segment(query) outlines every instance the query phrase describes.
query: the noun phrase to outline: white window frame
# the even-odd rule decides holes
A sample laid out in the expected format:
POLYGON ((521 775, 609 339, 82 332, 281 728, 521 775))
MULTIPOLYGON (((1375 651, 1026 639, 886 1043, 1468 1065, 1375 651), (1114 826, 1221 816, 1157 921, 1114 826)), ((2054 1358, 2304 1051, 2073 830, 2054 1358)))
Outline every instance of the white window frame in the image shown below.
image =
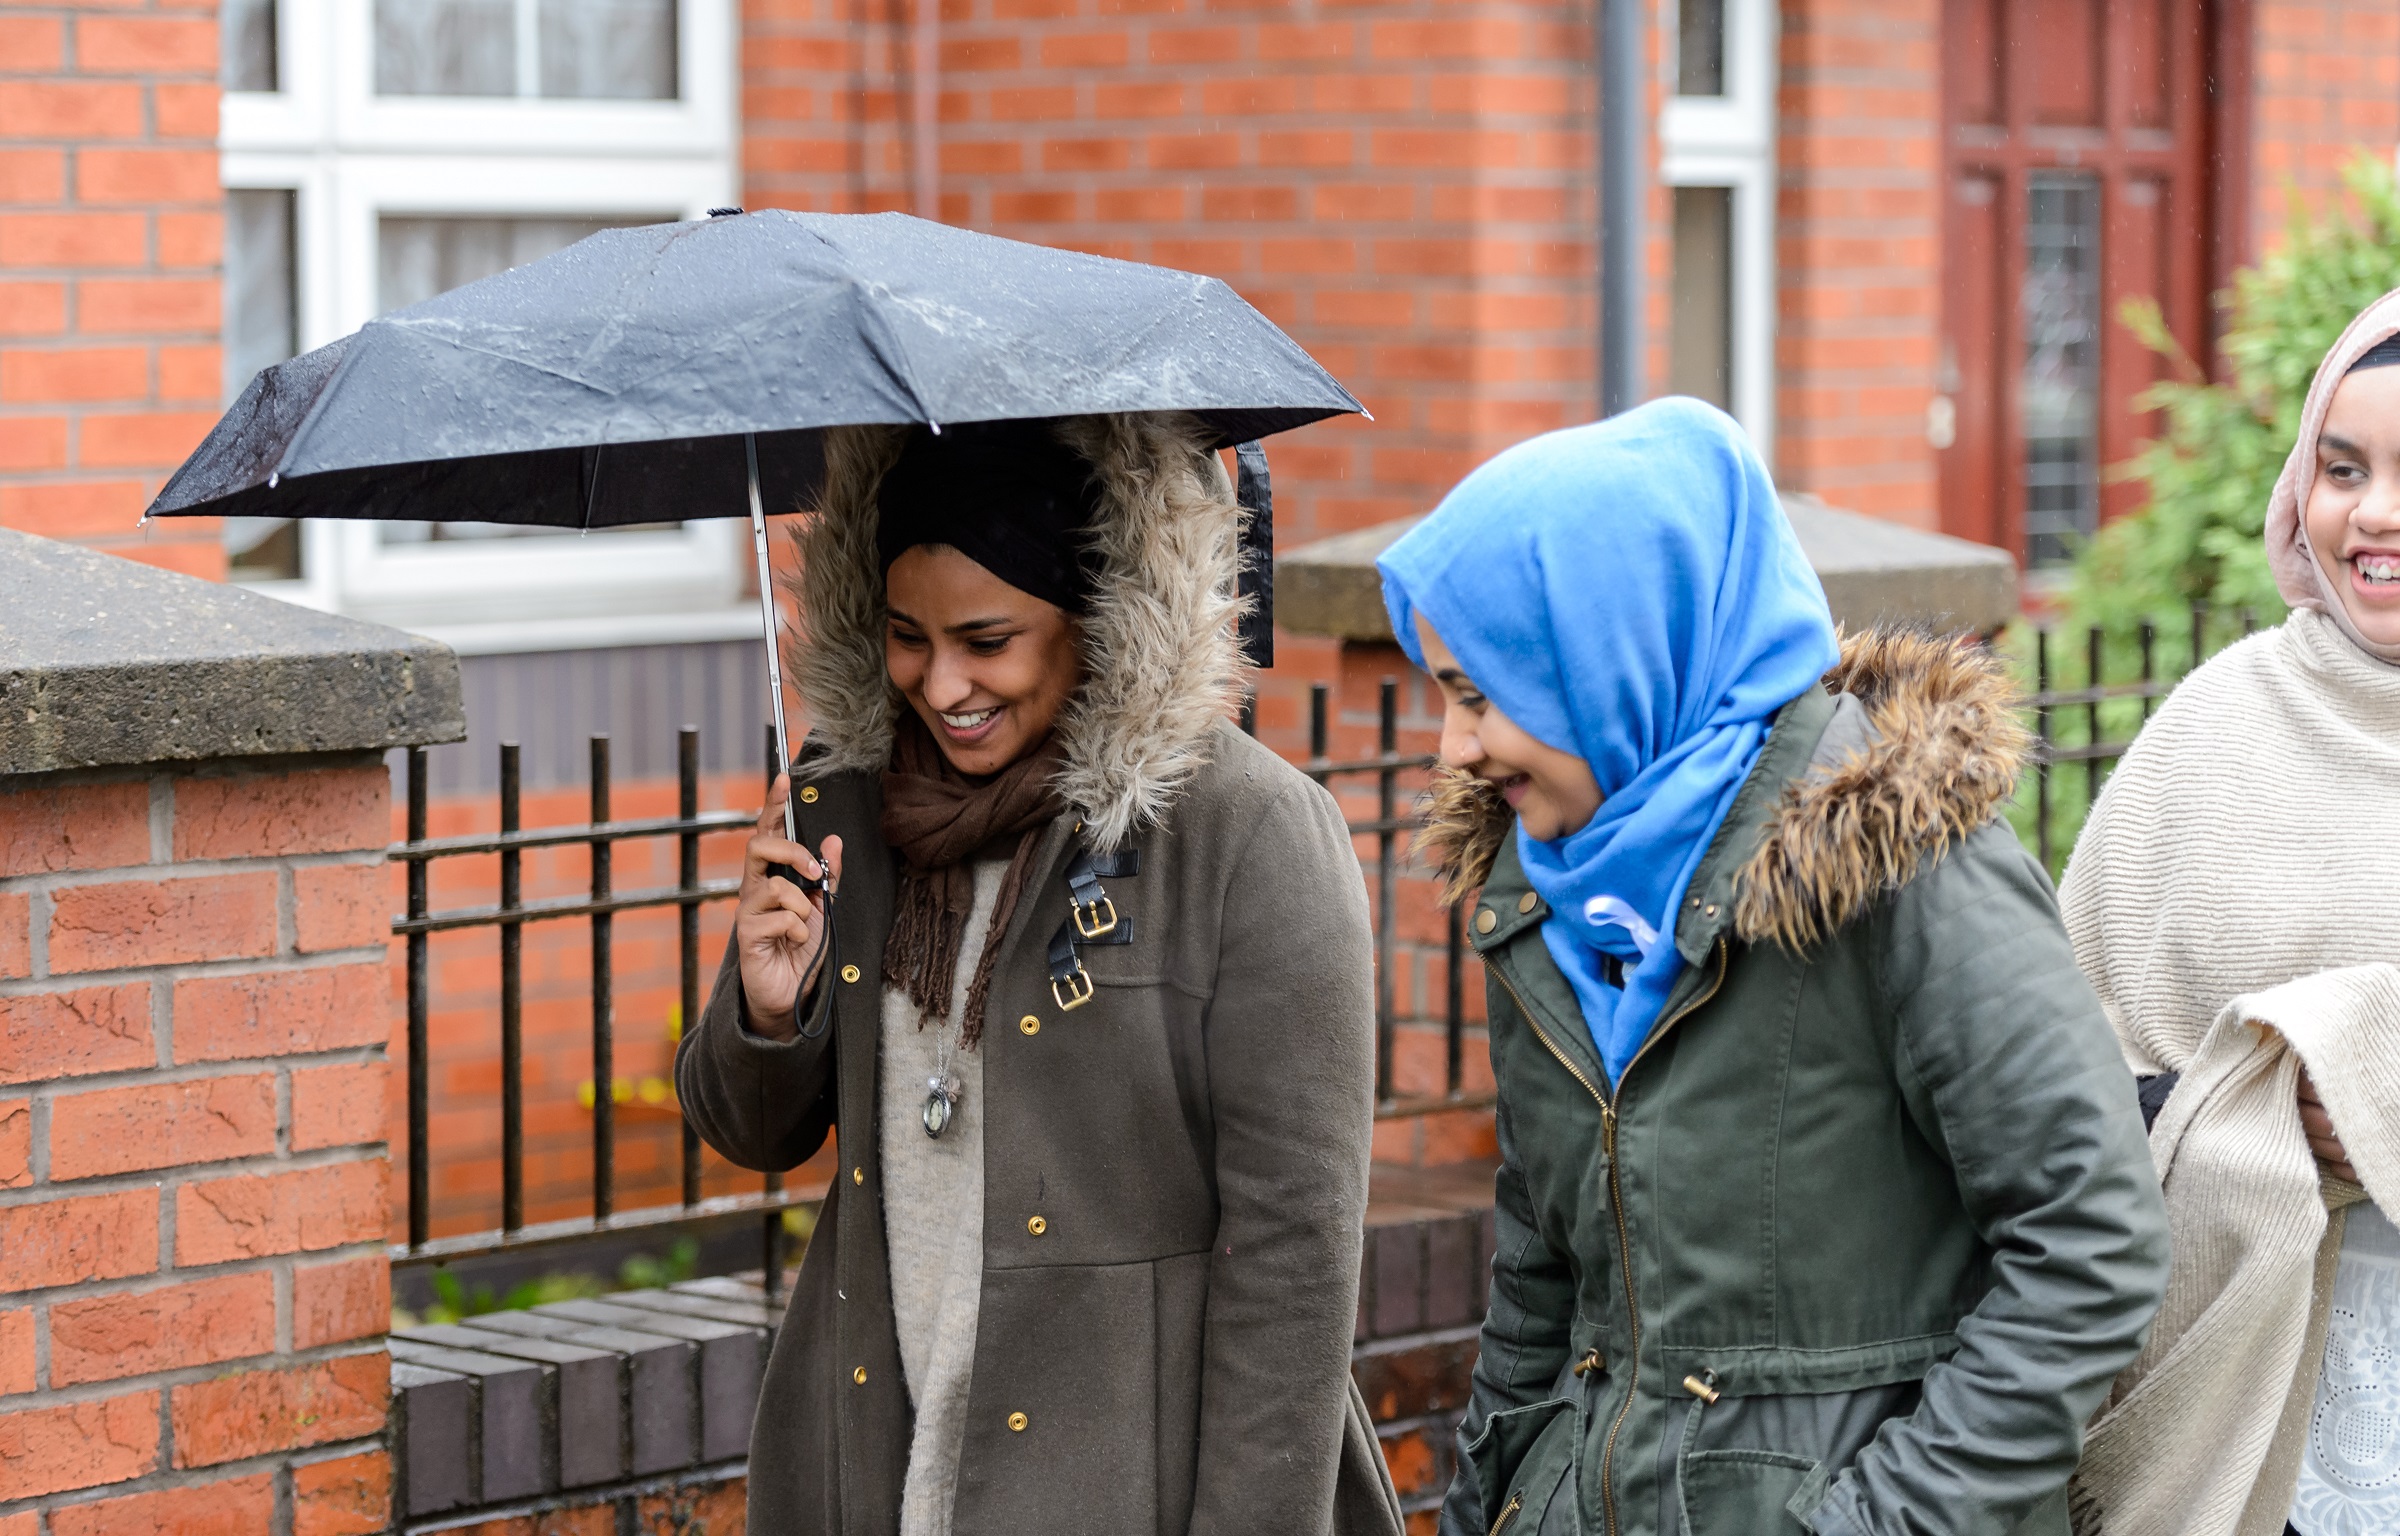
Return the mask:
MULTIPOLYGON (((287 0, 278 7, 279 91, 226 93, 220 131, 221 183, 229 188, 276 188, 294 191, 298 342, 305 352, 354 331, 378 312, 379 222, 384 216, 607 217, 611 215, 693 217, 738 199, 734 0, 679 0, 679 100, 610 102, 373 96, 371 0, 287 0)), ((733 638, 755 634, 758 620, 746 596, 747 530, 731 516, 710 516, 675 531, 385 545, 375 523, 303 521, 301 580, 257 583, 255 589, 307 605, 423 631, 470 652, 733 638)))
POLYGON ((1676 0, 1664 0, 1666 49, 1665 102, 1660 118, 1661 180, 1663 185, 1730 188, 1732 205, 1731 343, 1732 409, 1766 463, 1774 464, 1777 311, 1775 234, 1779 8, 1776 0, 1724 0, 1725 94, 1719 97, 1676 96, 1676 0))

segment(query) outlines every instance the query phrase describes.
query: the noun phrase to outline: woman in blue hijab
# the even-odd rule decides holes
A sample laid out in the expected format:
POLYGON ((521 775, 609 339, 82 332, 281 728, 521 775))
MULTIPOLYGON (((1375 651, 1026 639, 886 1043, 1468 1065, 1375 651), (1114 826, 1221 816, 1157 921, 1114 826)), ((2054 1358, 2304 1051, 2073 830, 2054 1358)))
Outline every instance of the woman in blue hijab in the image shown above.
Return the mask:
POLYGON ((1777 1531, 2063 1535, 2081 1427, 2138 1344, 2163 1288, 2166 1227, 2132 1086, 2102 1011, 2072 962, 2046 878, 1998 818, 2027 749, 2004 678, 1982 650, 1921 633, 1875 631, 1842 641, 1761 464, 1729 418, 1692 400, 1669 400, 1511 448, 1472 474, 1380 561, 1395 633, 1445 696, 1441 770, 1424 841, 1483 959, 1502 1151, 1492 1292, 1443 1530, 1450 1536, 1746 1536, 1777 1531))

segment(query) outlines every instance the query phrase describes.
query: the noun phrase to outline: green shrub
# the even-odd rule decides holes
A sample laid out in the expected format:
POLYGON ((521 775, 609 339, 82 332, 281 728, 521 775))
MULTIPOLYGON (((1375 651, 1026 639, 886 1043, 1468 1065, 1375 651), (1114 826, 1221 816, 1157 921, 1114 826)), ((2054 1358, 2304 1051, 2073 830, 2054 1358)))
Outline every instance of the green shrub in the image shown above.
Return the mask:
POLYGON ((2149 495, 2137 511, 2108 525, 2078 553, 2064 605, 2074 628, 2101 625, 2110 635, 2113 661, 2130 657, 2130 641, 2145 617, 2159 626, 2161 662, 2172 674, 2189 664, 2187 608, 2205 602, 2227 627, 2211 641, 2229 639, 2235 615, 2249 609, 2263 625, 2278 622, 2286 610, 2274 587, 2261 538, 2272 486, 2297 435, 2300 412, 2317 366, 2349 321, 2365 306, 2400 284, 2400 186, 2388 161, 2362 151, 2344 171, 2350 204, 2313 218, 2295 205, 2283 242, 2259 264, 2235 274, 2220 348, 2227 378, 2211 382, 2171 337, 2153 300, 2128 302, 2119 317, 2139 340, 2168 359, 2179 376, 2151 386, 2137 403, 2162 413, 2164 433, 2110 473, 2145 484, 2149 495))
MULTIPOLYGON (((2206 605, 2200 657, 2238 638, 2246 626, 2279 623, 2287 609, 2275 588, 2262 539, 2271 491, 2294 441, 2307 390, 2324 355, 2357 312, 2400 284, 2400 184, 2389 161, 2362 151, 2346 168, 2347 204, 2313 218, 2295 203, 2283 240, 2265 260, 2234 275, 2220 348, 2225 377, 2212 382, 2171 336, 2154 300, 2126 303, 2119 318, 2140 342, 2167 359, 2176 376, 2147 388, 2136 403, 2160 413, 2163 432, 2109 474, 2144 484, 2148 495, 2138 510, 2107 525, 2079 551, 2063 594, 2048 683, 2053 691, 2082 688, 2089 679, 2088 631, 2103 631, 2102 676, 2113 683, 2140 676, 2142 626, 2153 625, 2152 662, 2157 677, 2175 679, 2194 665, 2191 605, 2206 605)), ((2110 700, 2094 711, 2075 705, 2051 711, 2051 740, 2060 749, 2131 738, 2147 713, 2136 700, 2110 700)), ((2096 775, 2080 762, 2051 770, 2048 818, 2052 872, 2061 869, 2084 820, 2096 775)), ((2018 623, 2001 642, 2028 693, 2036 682, 2031 627, 2018 623)), ((2029 774, 2011 808, 2011 819, 2028 849, 2037 847, 2036 786, 2029 774)))

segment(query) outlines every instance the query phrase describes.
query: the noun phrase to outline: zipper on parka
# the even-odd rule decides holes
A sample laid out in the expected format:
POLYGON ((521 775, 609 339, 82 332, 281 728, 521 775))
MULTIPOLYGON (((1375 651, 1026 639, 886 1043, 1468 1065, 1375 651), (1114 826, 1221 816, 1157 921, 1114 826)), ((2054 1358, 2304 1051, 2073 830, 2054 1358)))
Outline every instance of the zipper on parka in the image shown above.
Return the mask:
MULTIPOLYGON (((1613 1453, 1638 1387, 1641 1357, 1639 1312, 1631 1265, 1630 1245, 1617 1158, 1618 1103, 1634 1067, 1669 1029, 1714 997, 1724 982, 1729 964, 1729 943, 1721 937, 1716 941, 1717 968, 1709 985, 1656 1027, 1620 1073, 1614 1096, 1604 1095, 1542 1028, 1537 1015, 1497 966, 1490 969, 1537 1037, 1566 1070, 1590 1092, 1602 1111, 1612 1215, 1620 1247, 1620 1267, 1627 1303, 1632 1365, 1623 1404, 1612 1422, 1603 1449, 1601 1473, 1603 1512, 1607 1535, 1614 1536, 1618 1528, 1614 1504, 1613 1453)), ((1498 1524, 1490 1536, 1498 1536, 1498 1524)))

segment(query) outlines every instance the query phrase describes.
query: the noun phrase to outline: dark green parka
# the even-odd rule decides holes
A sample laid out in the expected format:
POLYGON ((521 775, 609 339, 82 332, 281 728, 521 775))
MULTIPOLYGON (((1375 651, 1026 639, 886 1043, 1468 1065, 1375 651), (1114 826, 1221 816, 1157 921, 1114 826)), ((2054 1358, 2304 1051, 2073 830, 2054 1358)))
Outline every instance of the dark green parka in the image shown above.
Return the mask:
MULTIPOLYGON (((1447 1536, 1771 1536, 1771 1532, 2064 1536, 2066 1485, 2087 1418, 2139 1345, 2166 1281, 2166 1224, 2129 1073, 2061 932, 2050 884, 1995 814, 2013 786, 2024 743, 1997 671, 1974 654, 1928 636, 1853 636, 1828 681, 1787 706, 1694 879, 1674 936, 1690 967, 1612 1095, 1574 996, 1539 937, 1547 911, 1503 838, 1468 925, 1487 969, 1491 1049, 1500 1092, 1497 1244, 1490 1304, 1443 1529, 1447 1536)), ((1452 847, 1492 847, 1489 828, 1452 830, 1452 847)))

